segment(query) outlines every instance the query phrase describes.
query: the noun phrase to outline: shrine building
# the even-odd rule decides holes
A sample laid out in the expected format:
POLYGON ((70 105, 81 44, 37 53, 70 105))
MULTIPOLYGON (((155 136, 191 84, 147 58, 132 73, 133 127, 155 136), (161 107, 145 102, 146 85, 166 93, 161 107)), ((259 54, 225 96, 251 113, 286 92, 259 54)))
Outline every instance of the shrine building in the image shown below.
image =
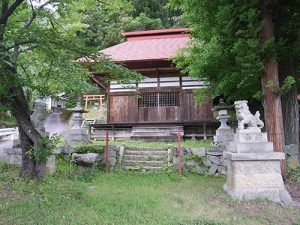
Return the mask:
POLYGON ((176 140, 178 128, 180 128, 181 137, 186 138, 190 138, 205 139, 213 136, 214 128, 216 124, 213 118, 212 106, 212 101, 198 104, 195 102, 193 90, 206 87, 203 81, 190 78, 179 71, 171 60, 178 50, 187 46, 190 39, 189 29, 185 28, 171 29, 155 30, 121 33, 126 39, 126 41, 117 45, 104 49, 101 52, 110 57, 115 63, 123 65, 129 69, 142 74, 145 78, 141 83, 123 84, 113 81, 108 84, 104 82, 105 74, 99 73, 92 71, 91 79, 101 88, 105 89, 107 97, 107 119, 106 123, 97 123, 92 126, 92 138, 97 139, 103 139, 104 135, 103 130, 110 129, 110 135, 117 139, 153 140, 157 139, 164 140, 176 140))

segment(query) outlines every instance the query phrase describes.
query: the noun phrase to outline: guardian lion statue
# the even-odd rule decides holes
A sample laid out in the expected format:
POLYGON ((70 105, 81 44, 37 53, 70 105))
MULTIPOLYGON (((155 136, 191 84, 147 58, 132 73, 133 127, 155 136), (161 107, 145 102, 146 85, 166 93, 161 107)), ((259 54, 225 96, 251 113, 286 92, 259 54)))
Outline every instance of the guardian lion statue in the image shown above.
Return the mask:
POLYGON ((246 129, 256 130, 260 131, 264 126, 264 122, 258 117, 260 117, 260 113, 257 111, 254 116, 249 110, 248 104, 247 106, 248 101, 242 100, 244 101, 238 101, 234 102, 235 109, 236 111, 236 115, 238 122, 238 129, 240 130, 244 130, 246 125, 246 129))

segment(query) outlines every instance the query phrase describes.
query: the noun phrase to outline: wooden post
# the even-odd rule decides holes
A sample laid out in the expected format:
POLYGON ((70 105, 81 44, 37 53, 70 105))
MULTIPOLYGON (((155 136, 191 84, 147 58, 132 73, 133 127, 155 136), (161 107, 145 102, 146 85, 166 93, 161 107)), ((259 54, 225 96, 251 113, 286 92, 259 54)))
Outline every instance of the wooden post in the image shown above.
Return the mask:
POLYGON ((101 119, 103 115, 103 104, 102 106, 103 102, 103 98, 102 100, 103 96, 101 94, 100 99, 100 104, 99 102, 100 106, 99 104, 100 113, 101 119))
POLYGON ((109 170, 108 163, 109 163, 108 158, 109 157, 108 152, 109 148, 108 150, 108 141, 109 143, 108 136, 108 129, 106 129, 106 150, 105 151, 106 155, 105 153, 106 158, 105 156, 106 168, 106 172, 107 174, 109 170))
MULTIPOLYGON (((85 110, 87 110, 88 104, 88 97, 86 96, 84 96, 85 104, 85 110)), ((86 113, 85 114, 84 112, 83 117, 85 117, 86 113)))
POLYGON ((180 128, 178 128, 178 172, 180 177, 182 175, 182 171, 181 158, 181 151, 180 147, 181 149, 180 144, 181 139, 180 132, 180 128))
POLYGON ((91 139, 91 124, 88 124, 88 138, 90 142, 91 139))
MULTIPOLYGON (((264 59, 264 73, 262 77, 262 88, 264 95, 264 106, 265 116, 266 128, 268 135, 269 140, 273 142, 274 150, 278 152, 285 152, 285 146, 284 133, 282 112, 281 101, 280 97, 275 91, 279 86, 278 64, 277 60, 275 56, 271 56, 271 58, 264 59)), ((262 16, 264 21, 262 29, 262 34, 261 39, 263 45, 270 39, 274 38, 274 33, 273 28, 271 10, 270 12, 269 4, 264 1, 262 8, 262 16)), ((281 164, 281 172, 284 177, 287 175, 286 161, 282 159, 281 164)))

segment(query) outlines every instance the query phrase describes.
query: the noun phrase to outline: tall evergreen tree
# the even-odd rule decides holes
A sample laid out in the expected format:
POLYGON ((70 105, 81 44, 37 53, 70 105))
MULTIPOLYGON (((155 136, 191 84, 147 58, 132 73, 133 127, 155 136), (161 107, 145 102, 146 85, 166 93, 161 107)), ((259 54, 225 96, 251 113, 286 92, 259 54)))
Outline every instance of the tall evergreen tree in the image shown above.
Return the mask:
MULTIPOLYGON (((280 96, 285 96, 287 91, 295 90, 296 73, 286 73, 282 80, 283 85, 279 86, 279 77, 282 73, 281 68, 289 68, 295 71, 299 71, 299 66, 296 59, 299 54, 299 1, 259 1, 253 0, 249 1, 239 0, 235 1, 223 0, 171 0, 172 6, 184 12, 184 20, 188 22, 192 29, 192 35, 195 40, 187 51, 178 56, 177 61, 178 65, 183 68, 192 76, 196 78, 207 78, 210 84, 213 97, 223 94, 230 100, 257 98, 262 98, 265 111, 265 119, 269 137, 274 143, 275 150, 284 152, 284 142, 282 113, 280 96), (288 23, 284 23, 280 18, 280 12, 285 14, 288 23), (294 62, 284 66, 284 61, 290 61, 294 62), (282 53, 287 51, 290 56, 282 53), (280 73, 278 73, 278 62, 280 73)), ((290 120, 295 128, 293 131, 285 129, 287 134, 292 134, 294 144, 299 146, 299 114, 295 113, 290 120)), ((296 98, 291 98, 292 104, 284 108, 284 113, 298 108, 296 98)), ((284 174, 286 172, 285 165, 281 165, 284 174)))

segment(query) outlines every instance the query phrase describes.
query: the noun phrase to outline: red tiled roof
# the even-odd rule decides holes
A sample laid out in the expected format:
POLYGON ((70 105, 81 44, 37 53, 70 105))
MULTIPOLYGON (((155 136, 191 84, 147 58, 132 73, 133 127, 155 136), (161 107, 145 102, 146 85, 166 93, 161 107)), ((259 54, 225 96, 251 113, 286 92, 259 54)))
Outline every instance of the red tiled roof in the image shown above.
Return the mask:
POLYGON ((186 46, 189 40, 188 28, 179 28, 175 29, 155 30, 150 31, 128 32, 122 34, 129 39, 125 42, 105 49, 101 51, 103 53, 111 57, 113 61, 117 62, 136 61, 159 60, 166 60, 175 55, 178 50, 186 46))

